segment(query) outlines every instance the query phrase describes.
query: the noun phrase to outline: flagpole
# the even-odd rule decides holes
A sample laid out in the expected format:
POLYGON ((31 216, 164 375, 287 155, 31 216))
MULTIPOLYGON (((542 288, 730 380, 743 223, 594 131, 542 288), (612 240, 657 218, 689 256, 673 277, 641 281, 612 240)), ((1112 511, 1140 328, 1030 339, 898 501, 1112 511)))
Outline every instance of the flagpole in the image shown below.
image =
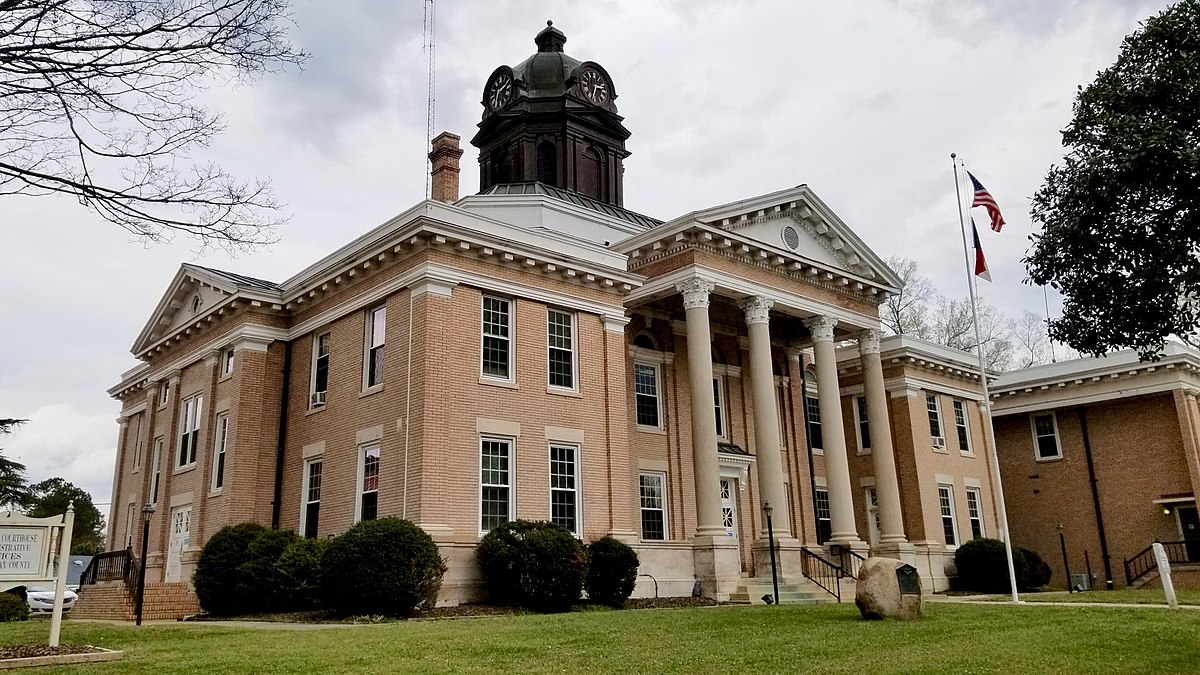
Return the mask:
POLYGON ((1002 530, 1002 539, 1005 545, 1007 566, 1009 574, 1012 603, 1020 603, 1015 574, 1011 536, 1009 529, 997 451, 990 409, 990 397, 986 366, 976 307, 976 285, 974 272, 970 263, 971 258, 967 240, 959 179, 959 171, 955 153, 950 153, 954 171, 956 207, 958 211, 970 297, 970 304, 976 340, 976 346, 983 398, 981 409, 986 440, 990 456, 996 500, 998 504, 1002 530))

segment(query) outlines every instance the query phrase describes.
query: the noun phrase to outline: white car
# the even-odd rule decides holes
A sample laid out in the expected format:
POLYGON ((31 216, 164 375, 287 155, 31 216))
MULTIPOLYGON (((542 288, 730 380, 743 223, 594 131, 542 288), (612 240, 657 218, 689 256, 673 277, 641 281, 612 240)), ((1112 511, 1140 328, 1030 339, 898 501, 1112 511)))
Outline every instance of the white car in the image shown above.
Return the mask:
MULTIPOLYGON (((26 587, 27 602, 32 614, 44 613, 48 614, 53 612, 55 589, 51 587, 33 585, 26 587)), ((68 612, 72 609, 78 597, 76 593, 68 589, 64 591, 63 604, 63 611, 68 612)))

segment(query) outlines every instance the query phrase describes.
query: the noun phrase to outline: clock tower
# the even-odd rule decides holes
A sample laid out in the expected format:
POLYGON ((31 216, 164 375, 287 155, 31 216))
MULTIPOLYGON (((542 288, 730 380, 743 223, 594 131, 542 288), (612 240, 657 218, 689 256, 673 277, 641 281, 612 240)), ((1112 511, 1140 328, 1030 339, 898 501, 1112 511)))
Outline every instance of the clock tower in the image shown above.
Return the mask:
POLYGON ((480 193, 503 183, 539 182, 579 193, 605 203, 623 206, 623 161, 630 153, 625 150, 625 140, 630 136, 614 103, 617 96, 611 77, 597 62, 576 60, 562 52, 567 37, 549 22, 536 37, 537 53, 516 66, 500 66, 488 77, 482 94, 483 116, 472 144, 479 148, 480 193))

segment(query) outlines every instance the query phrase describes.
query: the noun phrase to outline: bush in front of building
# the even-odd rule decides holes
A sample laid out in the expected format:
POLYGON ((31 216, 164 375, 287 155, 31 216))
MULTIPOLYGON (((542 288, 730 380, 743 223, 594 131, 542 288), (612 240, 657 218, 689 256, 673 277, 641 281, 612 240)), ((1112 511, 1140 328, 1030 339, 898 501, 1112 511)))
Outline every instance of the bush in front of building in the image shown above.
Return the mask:
POLYGON ((236 569, 237 583, 236 587, 238 595, 250 603, 246 610, 253 612, 273 612, 294 609, 286 605, 285 598, 290 595, 284 578, 277 566, 282 555, 298 537, 291 531, 283 530, 262 530, 248 545, 245 550, 243 561, 236 569))
POLYGON ((230 616, 258 610, 259 602, 257 598, 242 595, 239 591, 239 567, 247 561, 247 551, 252 543, 268 529, 261 525, 247 522, 224 527, 212 536, 205 545, 199 557, 193 577, 193 585, 201 606, 206 612, 218 616, 230 616))
MULTIPOLYGON (((955 563, 958 575, 956 587, 960 590, 987 593, 1005 593, 1010 591, 1010 586, 1005 545, 1001 540, 987 538, 977 538, 961 545, 955 553, 955 563)), ((1014 570, 1016 574, 1018 588, 1023 588, 1026 575, 1026 563, 1019 549, 1014 549, 1013 556, 1014 570)))
POLYGON ((635 551, 628 545, 610 536, 606 536, 590 544, 587 549, 588 557, 588 570, 586 578, 585 587, 589 597, 592 601, 618 608, 622 607, 634 590, 639 566, 639 560, 635 551))
POLYGON ((475 551, 485 584, 493 601, 504 604, 513 604, 539 611, 566 611, 580 596, 588 560, 582 544, 565 528, 551 523, 517 520, 496 527, 483 537, 475 551))
POLYGON ((280 591, 279 600, 281 608, 288 611, 313 609, 319 607, 321 603, 320 582, 322 557, 331 540, 295 537, 288 545, 276 561, 276 570, 280 579, 280 591))
POLYGON ((341 615, 365 614, 369 615, 408 616, 419 610, 434 607, 446 566, 430 536, 410 521, 387 517, 360 522, 330 542, 322 558, 321 569, 321 594, 325 607, 341 615))
POLYGON ((30 611, 27 602, 14 592, 4 592, 0 594, 0 622, 23 621, 27 620, 30 615, 30 611))
MULTIPOLYGON (((1023 584, 1019 583, 1021 590, 1036 590, 1048 585, 1051 577, 1051 570, 1048 564, 1033 550, 1025 548, 1016 549, 1024 559, 1026 572, 1023 584)), ((1021 574, 1018 574, 1018 581, 1022 582, 1021 574)))

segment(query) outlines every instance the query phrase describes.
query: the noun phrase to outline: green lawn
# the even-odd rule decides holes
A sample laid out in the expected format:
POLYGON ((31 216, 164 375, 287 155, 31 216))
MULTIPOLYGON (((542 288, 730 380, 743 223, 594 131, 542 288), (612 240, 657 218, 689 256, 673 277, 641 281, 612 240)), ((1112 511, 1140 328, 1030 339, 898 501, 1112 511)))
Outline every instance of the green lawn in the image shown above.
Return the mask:
MULTIPOLYGON (((1021 594, 1020 599, 1027 602, 1111 603, 1128 604, 1147 604, 1166 605, 1166 599, 1163 589, 1122 589, 1124 590, 1107 591, 1097 590, 1075 593, 1069 593, 1065 591, 1030 593, 1021 594)), ((1200 590, 1176 589, 1177 602, 1181 605, 1200 605, 1200 590)), ((1010 595, 990 596, 986 600, 999 601, 1010 601, 1010 595)))
MULTIPOLYGON (((1197 643, 1200 613, 1192 610, 982 605, 928 603, 926 619, 910 623, 861 621, 853 605, 707 608, 517 616, 291 630, 277 625, 249 628, 208 624, 132 626, 67 621, 63 642, 92 644, 126 651, 122 662, 87 666, 87 673, 377 673, 400 672, 795 672, 819 669, 822 673, 941 672, 965 673, 1194 672, 1200 665, 1197 643)), ((0 625, 0 644, 46 640, 47 621, 0 625)), ((80 672, 68 667, 37 672, 80 672)))

